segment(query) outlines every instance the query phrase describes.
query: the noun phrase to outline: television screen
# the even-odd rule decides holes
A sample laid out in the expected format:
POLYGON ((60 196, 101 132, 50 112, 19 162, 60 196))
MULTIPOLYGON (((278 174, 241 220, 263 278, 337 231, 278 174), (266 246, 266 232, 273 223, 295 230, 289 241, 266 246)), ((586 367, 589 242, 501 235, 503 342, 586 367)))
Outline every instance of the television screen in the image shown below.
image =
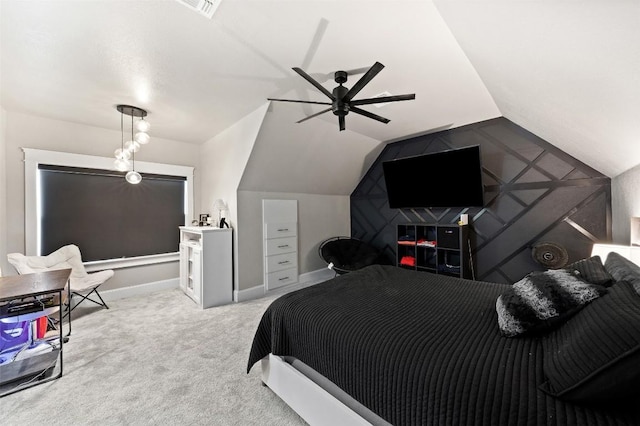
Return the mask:
POLYGON ((479 145, 398 159, 383 162, 383 169, 389 204, 390 208, 466 207, 483 207, 483 198, 484 188, 482 182, 482 174, 479 145))

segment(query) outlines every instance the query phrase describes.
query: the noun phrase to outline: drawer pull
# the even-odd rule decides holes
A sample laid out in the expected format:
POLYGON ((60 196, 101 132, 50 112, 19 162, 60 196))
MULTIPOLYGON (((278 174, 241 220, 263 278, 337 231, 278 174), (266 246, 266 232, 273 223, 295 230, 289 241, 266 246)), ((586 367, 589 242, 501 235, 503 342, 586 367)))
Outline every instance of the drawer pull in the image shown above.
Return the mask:
POLYGON ((287 244, 283 245, 279 245, 278 248, 287 248, 290 246, 287 244))
POLYGON ((288 277, 279 278, 279 281, 283 281, 291 279, 287 276, 288 277))
POLYGON ((277 263, 280 264, 280 265, 289 263, 291 261, 285 260, 287 261, 281 261, 277 263))
POLYGON ((281 228, 276 230, 279 232, 283 232, 288 231, 290 230, 287 228, 281 228))

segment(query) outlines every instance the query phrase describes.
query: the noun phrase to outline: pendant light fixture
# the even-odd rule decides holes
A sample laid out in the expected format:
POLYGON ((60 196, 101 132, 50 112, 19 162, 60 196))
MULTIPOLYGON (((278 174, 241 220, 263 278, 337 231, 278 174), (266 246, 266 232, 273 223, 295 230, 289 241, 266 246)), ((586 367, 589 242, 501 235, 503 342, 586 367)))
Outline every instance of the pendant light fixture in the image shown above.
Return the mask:
POLYGON ((126 181, 132 184, 137 184, 141 182, 142 176, 135 169, 135 153, 139 151, 141 145, 147 144, 151 139, 147 133, 151 125, 143 118, 148 114, 145 110, 134 106, 126 105, 117 105, 117 109, 121 114, 121 147, 115 150, 115 156, 114 167, 119 171, 124 171, 129 170, 125 176, 126 181), (124 119, 124 115, 131 116, 131 138, 125 143, 124 119), (140 118, 134 125, 134 117, 140 118), (138 131, 134 136, 134 127, 138 131), (128 169, 131 165, 131 170, 128 169))

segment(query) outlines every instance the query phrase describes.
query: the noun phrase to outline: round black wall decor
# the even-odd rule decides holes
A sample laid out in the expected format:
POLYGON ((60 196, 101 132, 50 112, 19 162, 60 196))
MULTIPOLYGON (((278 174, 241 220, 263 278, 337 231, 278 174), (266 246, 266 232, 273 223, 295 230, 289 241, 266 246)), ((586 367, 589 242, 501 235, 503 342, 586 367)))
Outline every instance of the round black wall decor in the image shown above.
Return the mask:
POLYGON ((566 265, 568 261, 568 254, 565 248, 556 243, 548 242, 541 242, 536 244, 532 248, 532 256, 535 261, 544 266, 550 269, 559 269, 566 265))

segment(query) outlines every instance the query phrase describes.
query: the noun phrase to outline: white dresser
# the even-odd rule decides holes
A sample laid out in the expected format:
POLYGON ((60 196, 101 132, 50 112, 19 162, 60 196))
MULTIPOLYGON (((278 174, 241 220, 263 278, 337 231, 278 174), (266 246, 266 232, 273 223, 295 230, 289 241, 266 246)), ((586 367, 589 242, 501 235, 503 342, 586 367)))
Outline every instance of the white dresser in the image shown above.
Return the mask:
POLYGON ((298 282, 298 267, 297 200, 263 200, 263 233, 264 275, 265 290, 269 291, 280 287, 298 282))
POLYGON ((185 226, 180 228, 180 275, 179 280, 182 291, 197 303, 200 307, 205 308, 231 303, 232 299, 233 283, 232 272, 233 268, 232 259, 232 230, 228 228, 223 229, 210 227, 193 227, 185 226))

